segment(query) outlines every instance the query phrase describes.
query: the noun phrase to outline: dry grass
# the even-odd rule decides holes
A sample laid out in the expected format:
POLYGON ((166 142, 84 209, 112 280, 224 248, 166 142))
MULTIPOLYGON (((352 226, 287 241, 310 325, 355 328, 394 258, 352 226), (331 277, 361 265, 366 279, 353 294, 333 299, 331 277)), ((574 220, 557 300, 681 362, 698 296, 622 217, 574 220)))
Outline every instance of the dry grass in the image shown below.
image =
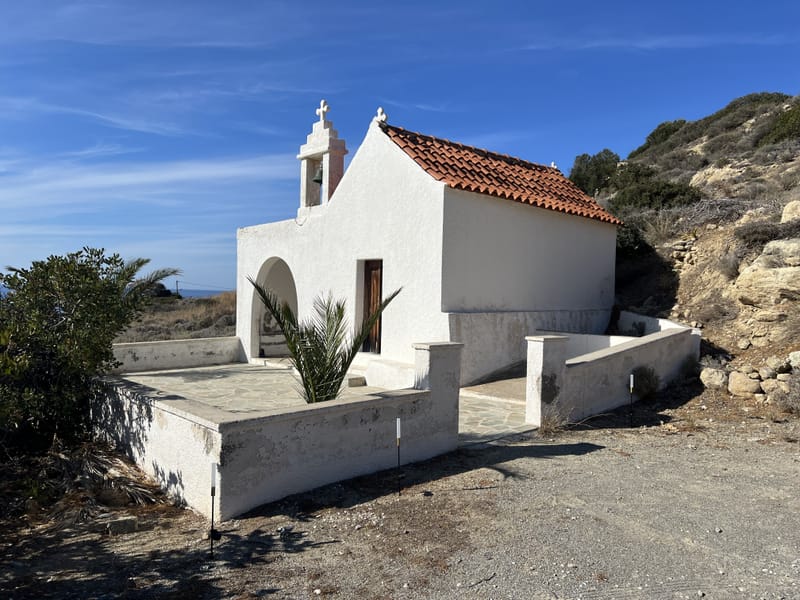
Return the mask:
POLYGON ((788 391, 778 391, 773 396, 773 401, 777 407, 784 413, 800 416, 800 376, 796 375, 787 382, 788 386, 788 391))
POLYGON ((136 342, 192 338, 229 336, 235 334, 236 293, 232 291, 205 298, 190 298, 178 299, 173 297, 156 298, 137 322, 117 338, 116 342, 136 342))
POLYGON ((568 419, 569 411, 559 404, 543 404, 540 425, 538 431, 539 435, 544 436, 553 436, 562 432, 570 424, 568 419))

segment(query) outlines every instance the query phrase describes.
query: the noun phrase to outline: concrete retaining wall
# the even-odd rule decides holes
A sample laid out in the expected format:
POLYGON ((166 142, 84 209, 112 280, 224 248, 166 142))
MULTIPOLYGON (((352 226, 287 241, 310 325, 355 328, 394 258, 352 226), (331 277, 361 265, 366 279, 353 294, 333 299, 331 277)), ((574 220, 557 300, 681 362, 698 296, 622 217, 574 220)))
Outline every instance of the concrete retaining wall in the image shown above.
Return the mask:
POLYGON ((216 509, 220 519, 227 519, 265 503, 329 483, 393 467, 397 461, 396 418, 402 418, 401 462, 406 463, 425 459, 456 449, 458 438, 458 404, 461 344, 415 344, 415 389, 392 391, 262 414, 244 419, 240 414, 204 407, 183 398, 154 398, 154 391, 125 381, 119 382, 98 415, 99 427, 169 491, 205 515, 210 517, 210 489, 211 463, 218 462, 216 509))
POLYGON ((156 398, 155 390, 124 380, 115 380, 105 402, 93 416, 98 433, 125 453, 141 468, 155 479, 169 494, 206 515, 211 515, 210 486, 210 464, 219 461, 222 439, 217 423, 195 413, 191 402, 181 398, 156 398))
POLYGON ((670 329, 681 329, 687 327, 667 319, 646 316, 627 311, 621 311, 617 326, 620 332, 624 332, 631 335, 646 335, 670 329))
POLYGON ((564 332, 577 332, 599 334, 606 330, 611 310, 566 310, 562 311, 511 311, 448 313, 450 341, 464 343, 461 377, 461 385, 469 385, 494 372, 526 359, 526 336, 533 335, 542 330, 556 330, 564 332))
POLYGON ((113 344, 115 358, 123 364, 114 372, 119 373, 198 367, 242 362, 246 359, 239 337, 228 337, 206 338, 113 344))
MULTIPOLYGON (((634 339, 636 339, 630 336, 624 336, 618 335, 614 336, 600 335, 578 334, 569 333, 567 336, 566 347, 566 359, 568 359, 592 352, 610 348, 634 339)), ((535 335, 566 335, 562 332, 545 331, 539 331, 535 335)))
POLYGON ((678 375, 685 360, 690 357, 699 358, 700 336, 697 330, 674 327, 579 356, 568 358, 569 335, 528 336, 528 356, 526 402, 526 422, 539 426, 544 413, 551 411, 560 418, 573 421, 624 405, 630 401, 629 378, 632 371, 639 366, 651 366, 660 377, 663 386, 678 375))

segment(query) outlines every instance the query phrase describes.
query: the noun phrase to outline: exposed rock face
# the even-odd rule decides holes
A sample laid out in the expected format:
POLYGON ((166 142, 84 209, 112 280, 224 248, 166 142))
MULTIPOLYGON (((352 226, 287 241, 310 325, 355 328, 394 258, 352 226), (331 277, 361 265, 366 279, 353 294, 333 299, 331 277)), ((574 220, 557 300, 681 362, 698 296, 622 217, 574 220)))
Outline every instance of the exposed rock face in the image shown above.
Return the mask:
POLYGON ((781 219, 781 224, 795 219, 800 219, 800 200, 793 200, 784 207, 781 219))
POLYGON ((727 381, 727 375, 725 371, 721 369, 705 368, 701 371, 700 380, 706 388, 725 388, 727 381))
POLYGON ((800 301, 800 239, 770 241, 764 248, 763 252, 751 265, 744 269, 737 279, 735 285, 738 300, 743 304, 764 308, 773 307, 785 300, 790 301, 800 301))
POLYGON ((735 371, 730 374, 728 382, 728 391, 735 396, 750 396, 754 394, 762 392, 761 384, 757 379, 752 379, 747 375, 737 371, 735 371))

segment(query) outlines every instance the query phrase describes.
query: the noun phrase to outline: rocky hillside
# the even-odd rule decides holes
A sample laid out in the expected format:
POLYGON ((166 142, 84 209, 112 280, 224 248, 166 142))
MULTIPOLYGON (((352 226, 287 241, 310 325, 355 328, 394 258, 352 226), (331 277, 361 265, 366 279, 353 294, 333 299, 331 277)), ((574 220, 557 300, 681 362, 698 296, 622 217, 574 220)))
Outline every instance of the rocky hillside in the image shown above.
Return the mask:
POLYGON ((800 96, 794 97, 779 93, 759 93, 738 98, 719 111, 698 121, 679 120, 662 123, 648 136, 644 144, 629 154, 628 160, 653 167, 665 178, 673 182, 688 183, 700 189, 704 197, 717 199, 734 198, 752 200, 768 200, 798 187, 800 183, 800 96))
POLYGON ((776 404, 800 414, 800 168, 800 97, 765 93, 740 97, 718 112, 694 122, 679 120, 660 124, 626 160, 619 163, 607 178, 610 184, 594 193, 625 219, 618 256, 618 304, 636 311, 667 317, 701 328, 704 336, 703 379, 706 387, 767 406, 776 404), (623 173, 632 169, 648 174, 645 187, 626 188, 623 173), (652 193, 643 203, 630 191, 652 193), (657 194, 667 189, 673 196, 657 194))

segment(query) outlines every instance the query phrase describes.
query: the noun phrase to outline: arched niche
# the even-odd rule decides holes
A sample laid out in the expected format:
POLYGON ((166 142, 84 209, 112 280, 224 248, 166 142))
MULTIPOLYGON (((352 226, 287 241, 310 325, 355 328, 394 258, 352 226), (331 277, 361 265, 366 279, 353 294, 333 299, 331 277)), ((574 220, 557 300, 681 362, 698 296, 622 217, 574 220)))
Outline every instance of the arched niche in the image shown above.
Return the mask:
MULTIPOLYGON (((282 334, 273 319, 264 306, 260 296, 254 292, 252 302, 251 357, 280 356, 287 352, 282 334)), ((286 262, 280 258, 274 257, 269 259, 264 263, 259 271, 256 281, 276 295, 280 301, 286 302, 296 315, 298 306, 297 295, 295 283, 291 270, 286 262)))

